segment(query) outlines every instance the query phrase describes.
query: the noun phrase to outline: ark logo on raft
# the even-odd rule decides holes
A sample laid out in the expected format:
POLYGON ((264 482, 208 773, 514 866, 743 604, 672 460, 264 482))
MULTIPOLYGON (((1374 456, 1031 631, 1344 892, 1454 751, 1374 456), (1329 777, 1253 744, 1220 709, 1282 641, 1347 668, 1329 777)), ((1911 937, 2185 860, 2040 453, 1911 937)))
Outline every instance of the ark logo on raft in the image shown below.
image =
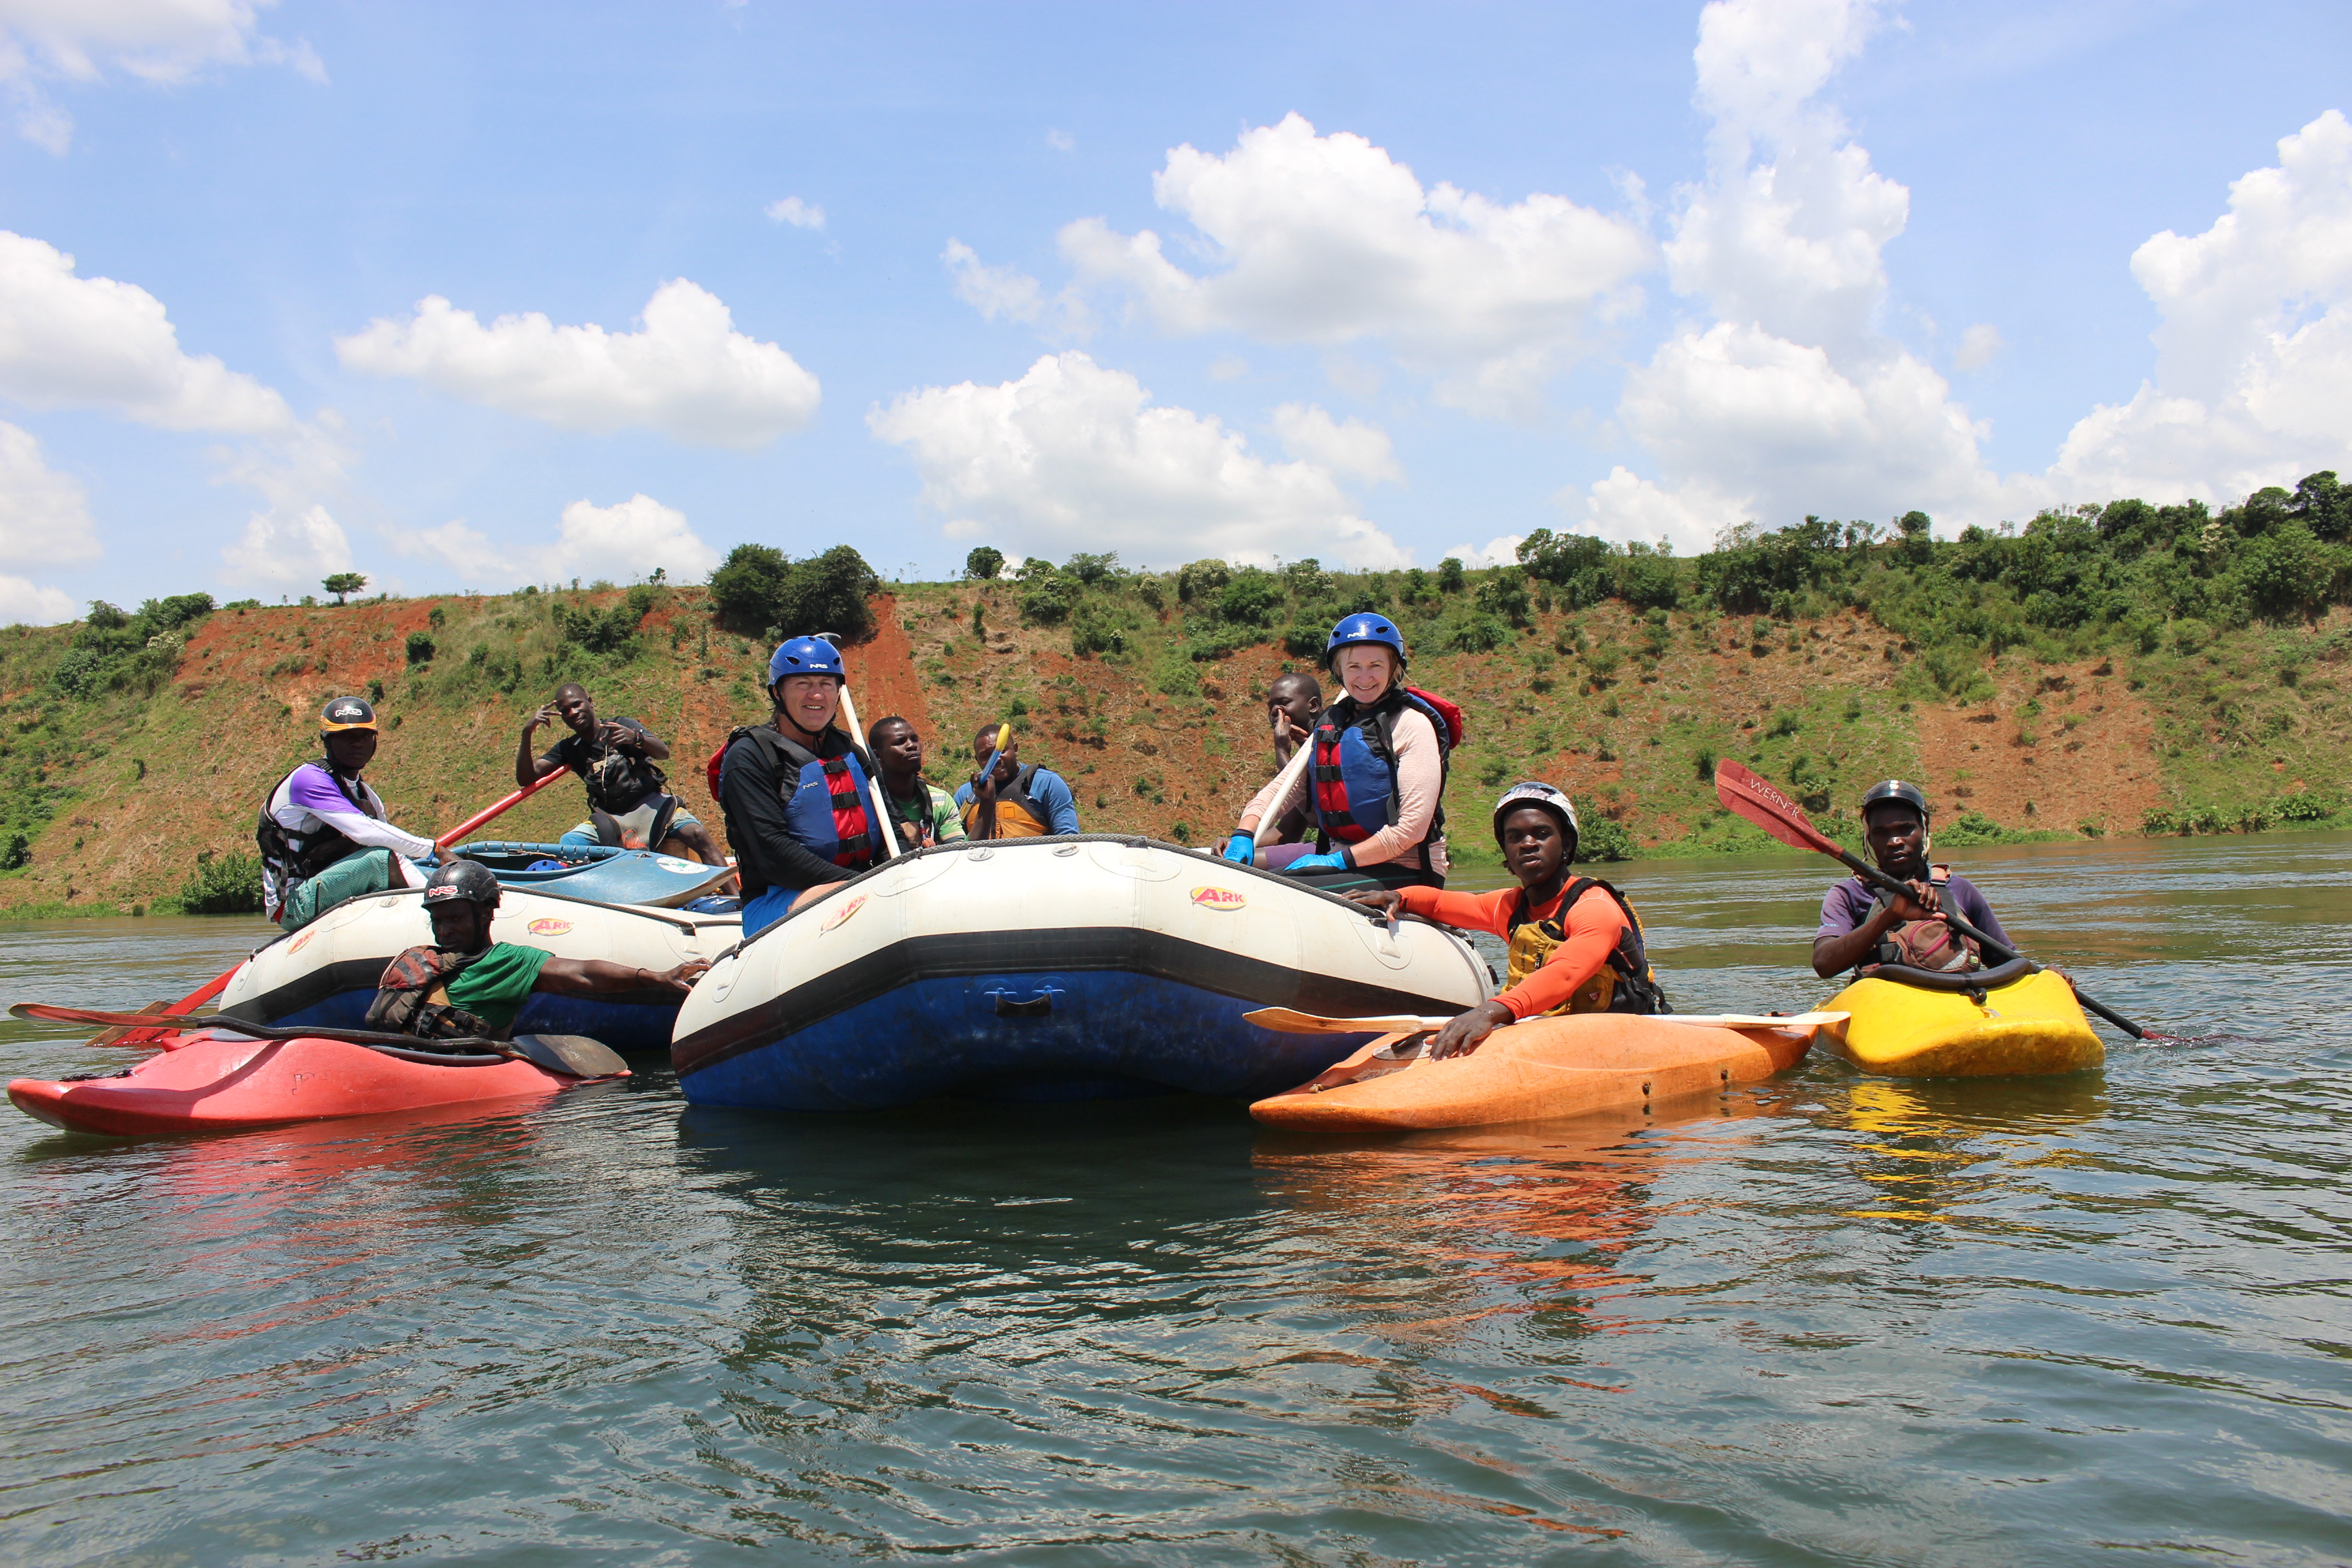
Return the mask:
POLYGON ((1205 885, 1193 888, 1189 895, 1192 901, 1203 909, 1223 911, 1239 910, 1246 905, 1247 900, 1242 893, 1229 889, 1205 885))
POLYGON ((818 934, 823 935, 840 926, 859 912, 868 900, 868 896, 861 894, 848 900, 828 915, 821 924, 818 934))
POLYGON ((530 921, 527 928, 528 933, 537 936, 553 936, 570 932, 573 928, 573 922, 568 920, 553 918, 541 918, 530 921))

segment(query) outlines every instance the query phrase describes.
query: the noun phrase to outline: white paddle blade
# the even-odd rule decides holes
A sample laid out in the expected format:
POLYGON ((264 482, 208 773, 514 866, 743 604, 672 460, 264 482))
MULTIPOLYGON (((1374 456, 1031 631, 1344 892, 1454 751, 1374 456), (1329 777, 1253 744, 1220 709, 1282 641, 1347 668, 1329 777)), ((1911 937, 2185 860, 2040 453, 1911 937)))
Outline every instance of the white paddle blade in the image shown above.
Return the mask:
POLYGON ((1418 1032, 1443 1028, 1451 1018, 1398 1015, 1357 1018, 1340 1018, 1307 1014, 1282 1007, 1265 1007, 1244 1015, 1244 1020, 1276 1032, 1308 1034, 1384 1034, 1418 1032))

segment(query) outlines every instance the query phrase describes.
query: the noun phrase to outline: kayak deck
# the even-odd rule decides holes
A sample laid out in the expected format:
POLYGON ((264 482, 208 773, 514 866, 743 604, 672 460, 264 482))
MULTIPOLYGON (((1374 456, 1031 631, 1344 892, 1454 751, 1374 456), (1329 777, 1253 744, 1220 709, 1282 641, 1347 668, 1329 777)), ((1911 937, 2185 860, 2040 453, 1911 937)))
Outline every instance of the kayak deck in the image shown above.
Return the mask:
POLYGON ((1534 1019, 1497 1029, 1470 1055, 1436 1061, 1421 1053, 1421 1037, 1392 1035, 1376 1040, 1309 1082, 1251 1105, 1251 1114, 1263 1123, 1290 1129, 1331 1131, 1444 1129, 1558 1119, 1654 1103, 1759 1080, 1791 1067, 1805 1055, 1818 1026, 1735 1028, 1619 1014, 1590 1014, 1534 1019))
POLYGON ((1823 1032, 1828 1048, 1862 1071, 1897 1077, 2050 1075, 2093 1070, 2104 1065, 2104 1044, 2089 1026, 2064 976, 2046 970, 1980 992, 1929 990, 1881 978, 1858 979, 1823 1006, 1851 1014, 1848 1023, 1823 1032))
POLYGON ((313 1037, 282 1041, 222 1037, 204 1033, 166 1037, 162 1052, 115 1074, 76 1080, 14 1079, 8 1096, 20 1110, 67 1131, 121 1136, 236 1130, 554 1093, 580 1081, 502 1055, 419 1059, 427 1053, 395 1052, 313 1037))

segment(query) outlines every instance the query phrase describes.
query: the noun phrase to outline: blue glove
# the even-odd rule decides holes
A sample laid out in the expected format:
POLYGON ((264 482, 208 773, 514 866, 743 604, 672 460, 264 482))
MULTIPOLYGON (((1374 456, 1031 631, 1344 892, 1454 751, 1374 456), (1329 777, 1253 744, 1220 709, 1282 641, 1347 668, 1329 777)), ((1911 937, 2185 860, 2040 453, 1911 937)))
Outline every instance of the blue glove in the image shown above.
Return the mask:
POLYGON ((1247 865, 1253 863, 1255 847, 1253 836, 1237 831, 1226 843, 1223 854, 1223 859, 1237 864, 1247 865))
POLYGON ((1319 869, 1351 869, 1342 853, 1303 856, 1290 862, 1285 870, 1291 873, 1319 869))

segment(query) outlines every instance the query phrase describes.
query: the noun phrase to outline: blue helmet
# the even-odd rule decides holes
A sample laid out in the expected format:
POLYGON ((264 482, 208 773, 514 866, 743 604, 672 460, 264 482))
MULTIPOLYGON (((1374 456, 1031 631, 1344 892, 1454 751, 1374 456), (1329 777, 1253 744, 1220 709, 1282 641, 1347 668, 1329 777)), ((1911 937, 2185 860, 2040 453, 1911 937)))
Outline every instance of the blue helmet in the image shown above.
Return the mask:
POLYGON ((1357 613, 1343 618, 1333 629, 1327 643, 1324 658, 1326 668, 1330 668, 1339 651, 1348 646, 1373 644, 1388 647, 1394 653, 1400 673, 1405 667, 1405 648, 1401 634, 1386 617, 1372 613, 1357 613))
POLYGON ((788 677, 795 675, 829 675, 839 680, 846 680, 838 648, 824 640, 814 637, 798 637, 784 642, 776 649, 769 663, 767 685, 772 688, 788 677))

